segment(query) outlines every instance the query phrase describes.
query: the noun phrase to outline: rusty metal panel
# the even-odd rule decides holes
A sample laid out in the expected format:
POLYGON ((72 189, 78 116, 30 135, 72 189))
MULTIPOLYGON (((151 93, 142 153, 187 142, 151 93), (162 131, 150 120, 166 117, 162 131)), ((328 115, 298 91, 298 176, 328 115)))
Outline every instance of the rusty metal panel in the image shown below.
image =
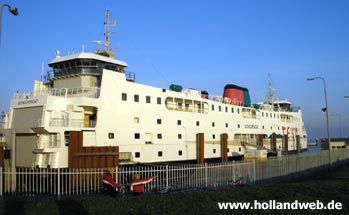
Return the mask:
POLYGON ((222 162, 227 162, 228 160, 228 134, 226 133, 222 133, 220 137, 221 137, 221 154, 222 162))
POLYGON ((198 164, 204 164, 204 133, 197 133, 196 137, 197 149, 197 160, 198 164))

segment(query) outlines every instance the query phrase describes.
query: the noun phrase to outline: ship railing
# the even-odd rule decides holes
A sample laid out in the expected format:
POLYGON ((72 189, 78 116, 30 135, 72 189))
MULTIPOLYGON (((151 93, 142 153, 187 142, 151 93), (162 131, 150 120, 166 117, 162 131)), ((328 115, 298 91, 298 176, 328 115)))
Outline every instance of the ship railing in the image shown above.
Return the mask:
MULTIPOLYGON (((73 118, 71 119, 63 117, 52 117, 48 119, 48 126, 53 127, 78 127, 80 128, 85 127, 92 128, 96 126, 96 120, 89 120, 87 124, 86 123, 83 119, 75 119, 73 118)), ((44 127, 45 125, 45 124, 44 120, 40 119, 38 119, 38 127, 44 127)))
POLYGON ((84 127, 84 120, 80 119, 71 119, 70 121, 70 125, 73 127, 84 127))
MULTIPOLYGON (((27 98, 26 99, 30 98, 35 97, 36 94, 32 93, 34 92, 25 92, 19 93, 21 92, 16 91, 14 94, 13 98, 16 99, 23 99, 27 98)), ((44 93, 44 91, 41 93, 46 94, 47 94, 46 90, 44 93)))
POLYGON ((49 126, 54 127, 66 127, 68 123, 67 119, 61 118, 51 118, 49 121, 49 126))
POLYGON ((98 98, 100 94, 100 88, 96 87, 77 87, 75 88, 54 88, 47 90, 38 91, 32 92, 25 92, 19 93, 18 91, 14 93, 13 99, 26 99, 38 97, 47 95, 63 97, 83 97, 98 98))
MULTIPOLYGON (((201 98, 206 98, 206 99, 224 104, 230 105, 239 106, 243 107, 244 105, 244 103, 236 100, 237 99, 233 99, 233 100, 229 98, 215 95, 213 94, 208 95, 210 96, 203 97, 201 98)), ((258 109, 271 111, 278 112, 297 112, 301 110, 302 109, 298 106, 299 107, 292 107, 288 109, 282 108, 273 108, 273 106, 267 104, 263 104, 258 108, 254 107, 253 105, 249 106, 244 106, 247 107, 248 107, 252 109, 258 110, 258 109)), ((256 118, 258 119, 258 115, 256 118)))
POLYGON ((44 144, 44 148, 60 148, 60 140, 46 140, 48 141, 44 141, 43 146, 44 144))
MULTIPOLYGON (((83 119, 75 119, 59 118, 55 118, 53 117, 49 119, 49 126, 54 127, 84 127, 85 124, 83 119)), ((95 125, 95 123, 91 122, 89 122, 89 127, 95 125)))
POLYGON ((284 107, 274 106, 273 110, 276 112, 297 112, 301 110, 301 107, 299 106, 293 106, 286 108, 284 107))
POLYGON ((78 87, 74 88, 55 88, 51 89, 50 94, 50 95, 54 96, 67 97, 78 97, 80 96, 85 97, 98 98, 100 93, 100 88, 96 87, 78 87))
POLYGON ((36 140, 37 148, 37 149, 41 150, 47 148, 60 148, 60 141, 61 143, 60 135, 57 134, 57 133, 53 133, 49 135, 40 135, 37 141, 36 140))

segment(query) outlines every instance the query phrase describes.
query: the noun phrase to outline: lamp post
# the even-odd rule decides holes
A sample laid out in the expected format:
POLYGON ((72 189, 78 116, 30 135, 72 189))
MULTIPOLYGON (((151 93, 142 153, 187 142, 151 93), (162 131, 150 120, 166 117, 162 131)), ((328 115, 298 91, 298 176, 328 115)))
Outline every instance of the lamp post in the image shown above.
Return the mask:
POLYGON ((7 4, 2 4, 0 8, 0 45, 1 43, 1 37, 2 21, 2 11, 3 7, 8 7, 8 11, 14 15, 15 16, 16 16, 20 13, 18 13, 18 9, 16 8, 14 8, 7 4))
POLYGON ((323 81, 324 85, 324 89, 325 103, 325 108, 322 108, 323 111, 326 112, 327 129, 327 134, 329 150, 329 164, 331 167, 331 146, 330 133, 329 116, 328 104, 327 99, 326 82, 324 78, 320 77, 313 77, 311 78, 307 78, 307 80, 312 81, 312 80, 321 79, 323 81))

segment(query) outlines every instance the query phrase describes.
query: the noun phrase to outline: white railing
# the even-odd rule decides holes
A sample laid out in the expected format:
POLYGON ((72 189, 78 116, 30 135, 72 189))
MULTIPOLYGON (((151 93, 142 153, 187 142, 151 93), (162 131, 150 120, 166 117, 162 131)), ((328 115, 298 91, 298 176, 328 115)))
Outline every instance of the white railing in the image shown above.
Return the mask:
MULTIPOLYGON (((48 119, 48 126, 55 127, 79 127, 79 128, 83 127, 87 127, 92 128, 96 126, 96 120, 89 120, 87 124, 86 125, 84 119, 73 119, 61 117, 52 117, 48 119)), ((45 125, 44 120, 40 119, 38 119, 38 127, 45 127, 45 125)))
MULTIPOLYGON (((84 127, 84 120, 82 119, 77 119, 59 118, 50 118, 49 121, 49 126, 56 127, 84 127)), ((90 122, 89 124, 91 124, 90 122)))
MULTIPOLYGON (((199 189, 215 189, 228 186, 234 186, 236 181, 241 181, 243 185, 255 185, 269 183, 274 183, 281 180, 286 180, 323 169, 329 168, 329 154, 327 150, 319 152, 299 154, 270 158, 266 161, 245 161, 222 163, 207 163, 204 165, 192 164, 160 165, 123 166, 115 167, 114 179, 120 184, 128 186, 137 172, 143 178, 153 176, 157 176, 154 180, 145 186, 145 192, 166 192, 199 189)), ((51 195, 57 196, 78 195, 86 195, 97 194, 103 192, 101 181, 102 176, 105 169, 37 169, 23 168, 9 169, 0 167, 0 196, 14 194, 28 196, 51 195)), ((331 150, 331 165, 334 166, 345 162, 349 162, 349 148, 331 150)))
POLYGON ((94 87, 77 87, 75 88, 54 88, 50 90, 50 95, 64 97, 69 97, 80 96, 87 97, 98 98, 99 96, 99 94, 100 88, 94 87))
POLYGON ((100 93, 100 88, 96 87, 76 87, 74 88, 54 88, 47 90, 38 91, 34 92, 21 92, 23 93, 16 92, 13 97, 16 99, 27 99, 36 97, 41 96, 49 95, 53 96, 68 97, 76 97, 80 96, 85 97, 98 98, 100 93))

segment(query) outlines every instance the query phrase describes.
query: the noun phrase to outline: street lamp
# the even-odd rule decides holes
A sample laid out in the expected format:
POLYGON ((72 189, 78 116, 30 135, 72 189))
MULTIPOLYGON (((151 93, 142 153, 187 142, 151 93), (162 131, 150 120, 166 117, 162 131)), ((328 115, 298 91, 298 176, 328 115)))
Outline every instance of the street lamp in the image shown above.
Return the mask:
POLYGON ((324 78, 320 77, 313 77, 311 78, 307 78, 307 80, 312 81, 312 80, 321 79, 323 81, 324 85, 325 104, 325 108, 322 108, 323 111, 326 112, 327 128, 327 134, 329 149, 329 165, 331 165, 331 146, 330 133, 329 116, 328 104, 327 99, 326 82, 324 78))
POLYGON ((15 16, 16 16, 20 13, 18 13, 18 9, 16 8, 14 8, 7 4, 2 4, 0 10, 0 44, 1 42, 1 37, 2 21, 2 11, 3 7, 8 7, 8 11, 14 15, 15 16))

